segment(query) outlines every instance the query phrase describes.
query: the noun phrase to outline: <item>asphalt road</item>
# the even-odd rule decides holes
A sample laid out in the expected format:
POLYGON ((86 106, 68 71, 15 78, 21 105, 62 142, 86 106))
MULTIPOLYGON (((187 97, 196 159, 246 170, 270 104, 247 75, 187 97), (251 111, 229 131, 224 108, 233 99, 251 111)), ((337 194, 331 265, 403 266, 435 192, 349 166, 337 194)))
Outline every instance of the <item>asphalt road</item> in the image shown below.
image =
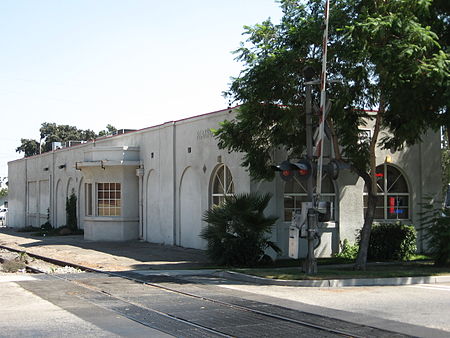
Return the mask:
POLYGON ((238 306, 244 306, 281 316, 285 316, 355 333, 360 336, 393 337, 395 332, 416 336, 431 337, 446 337, 450 335, 449 323, 450 285, 422 285, 399 287, 367 287, 331 289, 247 285, 240 283, 207 276, 188 276, 174 278, 165 276, 154 276, 134 273, 138 277, 179 292, 172 292, 156 287, 145 286, 122 278, 95 274, 77 274, 62 280, 47 276, 30 277, 26 280, 8 281, 5 277, 0 285, 0 336, 15 337, 58 337, 62 336, 81 337, 113 337, 117 336, 136 337, 165 337, 169 335, 184 337, 217 336, 214 332, 209 332, 203 328, 217 329, 231 336, 262 337, 337 336, 333 333, 318 331, 300 326, 293 322, 280 321, 273 317, 261 317, 261 315, 205 301, 202 297, 212 298, 220 302, 230 302, 238 306), (182 294, 186 292, 200 295, 195 299, 182 294), (189 325, 191 321, 201 325, 197 327, 189 325))
MULTIPOLYGON (((38 295, 29 289, 33 290, 32 283, 36 282, 33 277, 27 276, 23 277, 15 274, 10 275, 2 274, 0 278, 0 337, 125 337, 172 337, 159 331, 139 324, 114 312, 97 307, 67 293, 61 293, 55 292, 46 296, 38 295)), ((49 280, 40 283, 49 283, 49 280)))
POLYGON ((281 286, 260 286, 240 284, 224 284, 220 287, 252 293, 254 296, 248 299, 256 299, 269 303, 333 317, 357 323, 379 327, 394 331, 416 336, 429 337, 450 337, 450 283, 434 284, 422 284, 403 286, 346 287, 342 288, 308 288, 281 286))

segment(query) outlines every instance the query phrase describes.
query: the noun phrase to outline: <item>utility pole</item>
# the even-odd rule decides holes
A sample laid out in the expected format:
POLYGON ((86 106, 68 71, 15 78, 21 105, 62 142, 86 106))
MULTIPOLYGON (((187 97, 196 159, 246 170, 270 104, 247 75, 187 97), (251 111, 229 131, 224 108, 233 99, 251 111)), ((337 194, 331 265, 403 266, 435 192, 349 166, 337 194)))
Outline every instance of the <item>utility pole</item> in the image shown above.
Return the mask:
MULTIPOLYGON (((313 178, 309 177, 307 182, 308 198, 312 203, 307 213, 307 237, 308 247, 307 258, 304 265, 304 271, 308 274, 313 274, 317 273, 317 262, 314 255, 314 236, 318 228, 319 216, 318 208, 321 196, 323 159, 324 128, 326 116, 326 93, 327 71, 326 67, 327 61, 328 28, 329 16, 329 0, 326 0, 325 4, 324 21, 324 29, 322 45, 322 69, 320 83, 320 110, 318 136, 315 153, 317 158, 318 156, 316 186, 316 197, 314 197, 313 184, 313 178)), ((308 159, 312 164, 313 158, 312 129, 312 109, 311 98, 312 72, 307 69, 304 70, 306 81, 306 123, 307 155, 308 159)))
POLYGON ((289 159, 271 167, 275 170, 279 171, 282 179, 288 181, 294 178, 294 175, 300 179, 307 179, 307 190, 308 202, 302 202, 301 213, 297 210, 293 212, 291 226, 289 229, 289 256, 293 258, 298 258, 299 248, 299 244, 298 237, 307 238, 307 257, 303 264, 303 271, 309 274, 313 274, 317 273, 317 262, 314 256, 314 242, 315 238, 319 238, 319 246, 321 238, 317 236, 319 221, 319 209, 321 213, 321 221, 325 222, 329 220, 330 202, 321 201, 321 194, 322 176, 323 170, 329 174, 332 179, 337 179, 339 170, 342 165, 336 161, 331 161, 327 165, 323 166, 323 151, 324 133, 326 116, 330 106, 326 104, 326 94, 327 72, 326 68, 327 58, 328 30, 329 6, 329 0, 326 0, 325 6, 323 42, 322 69, 320 80, 315 79, 315 73, 313 68, 308 66, 303 69, 304 79, 304 83, 306 91, 305 105, 306 119, 306 135, 307 157, 292 164, 289 159), (320 84, 320 103, 319 126, 316 135, 313 136, 312 113, 312 85, 320 84), (317 175, 316 180, 316 195, 314 192, 314 171, 317 175), (306 234, 301 230, 306 222, 306 234))
MULTIPOLYGON (((308 274, 313 274, 317 273, 317 262, 314 255, 314 236, 318 223, 318 213, 316 207, 315 209, 316 203, 314 196, 314 175, 310 175, 307 180, 307 193, 309 202, 310 202, 307 214, 307 256, 302 269, 308 274)), ((312 107, 312 85, 317 83, 317 81, 311 81, 314 73, 313 69, 307 66, 304 71, 306 90, 306 100, 305 104, 306 120, 306 134, 307 160, 312 164, 314 160, 313 156, 312 107)))
MULTIPOLYGON (((316 151, 315 155, 318 157, 317 174, 317 187, 316 192, 317 200, 319 201, 321 197, 322 178, 323 160, 323 148, 324 132, 324 128, 326 117, 326 96, 327 74, 327 55, 328 35, 329 13, 329 0, 326 0, 325 4, 324 21, 324 29, 322 45, 322 66, 320 86, 320 103, 319 128, 318 139, 316 143, 316 151)), ((319 207, 316 204, 315 207, 319 207)))

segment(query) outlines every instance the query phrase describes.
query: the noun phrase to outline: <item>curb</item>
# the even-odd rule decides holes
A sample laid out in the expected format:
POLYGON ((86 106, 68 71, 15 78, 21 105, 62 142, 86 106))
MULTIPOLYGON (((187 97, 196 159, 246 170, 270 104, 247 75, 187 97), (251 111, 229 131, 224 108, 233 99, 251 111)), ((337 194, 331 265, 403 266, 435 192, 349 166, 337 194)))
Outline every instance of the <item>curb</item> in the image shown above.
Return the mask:
POLYGON ((231 271, 220 271, 213 274, 216 276, 228 279, 260 284, 261 285, 295 286, 302 287, 317 287, 328 288, 358 286, 394 286, 420 284, 433 284, 450 282, 450 275, 440 276, 408 277, 380 278, 342 279, 318 280, 288 280, 272 279, 249 275, 231 271))

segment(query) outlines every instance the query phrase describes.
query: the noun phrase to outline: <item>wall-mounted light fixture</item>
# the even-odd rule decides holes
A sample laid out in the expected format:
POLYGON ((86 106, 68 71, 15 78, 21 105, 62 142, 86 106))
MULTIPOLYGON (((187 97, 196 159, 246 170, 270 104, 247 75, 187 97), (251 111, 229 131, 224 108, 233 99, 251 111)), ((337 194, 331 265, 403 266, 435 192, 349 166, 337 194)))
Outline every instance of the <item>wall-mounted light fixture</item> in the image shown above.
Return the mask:
POLYGON ((75 170, 77 170, 81 171, 82 169, 78 167, 78 162, 75 162, 75 170))
POLYGON ((63 164, 58 166, 59 169, 63 169, 66 168, 66 164, 63 164))
POLYGON ((43 167, 43 171, 49 171, 49 167, 45 167, 44 169, 43 167))
POLYGON ((191 147, 188 147, 187 150, 188 153, 191 153, 192 150, 191 147))

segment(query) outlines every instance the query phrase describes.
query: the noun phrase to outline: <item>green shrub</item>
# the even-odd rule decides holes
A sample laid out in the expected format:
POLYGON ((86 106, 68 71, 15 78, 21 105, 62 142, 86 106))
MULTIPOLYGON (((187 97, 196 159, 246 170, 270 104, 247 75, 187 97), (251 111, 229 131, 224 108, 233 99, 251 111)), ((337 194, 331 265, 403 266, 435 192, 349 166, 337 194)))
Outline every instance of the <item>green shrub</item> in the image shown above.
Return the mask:
POLYGON ((50 222, 46 221, 48 222, 42 224, 40 228, 41 230, 48 231, 52 230, 53 228, 50 222))
POLYGON ((436 208, 431 198, 427 197, 425 202, 421 204, 424 211, 421 214, 421 219, 422 225, 421 230, 424 230, 423 238, 427 241, 428 250, 434 260, 435 265, 440 266, 450 266, 450 210, 443 208, 436 208))
POLYGON ((50 210, 51 209, 47 208, 47 220, 46 222, 42 224, 40 229, 44 230, 48 230, 47 231, 52 229, 53 228, 50 222, 50 210))
POLYGON ((368 253, 368 260, 407 260, 417 251, 416 242, 416 231, 413 225, 406 225, 399 222, 394 223, 385 223, 375 224, 372 228, 369 244, 368 253))
POLYGON ((340 242, 340 252, 336 254, 333 255, 334 257, 339 258, 354 260, 357 256, 359 248, 359 246, 357 243, 353 244, 349 244, 351 243, 346 239, 345 238, 341 244, 340 242))
POLYGON ((254 193, 231 196, 227 196, 222 204, 212 207, 204 213, 203 220, 209 224, 202 230, 201 237, 208 240, 207 253, 214 263, 221 265, 238 266, 253 266, 259 263, 266 263, 271 258, 264 253, 269 246, 277 252, 281 252, 277 245, 270 241, 267 236, 277 218, 275 217, 266 217, 263 212, 270 200, 271 195, 267 194, 260 196, 254 193))
POLYGON ((66 212, 67 226, 72 230, 76 230, 77 228, 77 219, 76 210, 77 198, 73 190, 71 194, 66 200, 66 212))

